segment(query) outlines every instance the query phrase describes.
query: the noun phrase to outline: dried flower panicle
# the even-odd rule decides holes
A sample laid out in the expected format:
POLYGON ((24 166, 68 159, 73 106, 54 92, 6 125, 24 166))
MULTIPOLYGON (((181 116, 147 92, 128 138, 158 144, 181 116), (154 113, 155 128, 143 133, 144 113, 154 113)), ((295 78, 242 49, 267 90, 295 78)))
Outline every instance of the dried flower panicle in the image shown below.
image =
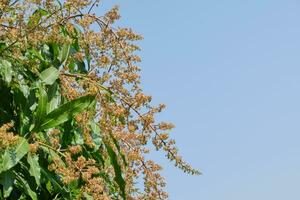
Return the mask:
POLYGON ((0 151, 1 151, 9 147, 14 145, 18 143, 19 138, 16 134, 15 136, 14 133, 9 131, 13 126, 13 123, 6 123, 0 127, 0 151))
POLYGON ((75 145, 77 146, 73 146, 69 147, 69 149, 70 153, 74 155, 75 154, 81 153, 82 151, 82 147, 79 145, 75 145))
POLYGON ((35 154, 36 154, 39 148, 39 146, 38 142, 34 142, 36 143, 29 144, 29 149, 30 153, 35 154))

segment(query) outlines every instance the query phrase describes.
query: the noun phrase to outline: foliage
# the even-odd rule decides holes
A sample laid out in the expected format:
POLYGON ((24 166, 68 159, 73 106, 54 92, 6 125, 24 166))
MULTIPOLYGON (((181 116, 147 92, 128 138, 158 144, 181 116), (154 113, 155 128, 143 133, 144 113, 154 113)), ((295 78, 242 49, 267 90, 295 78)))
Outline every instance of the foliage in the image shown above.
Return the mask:
POLYGON ((165 183, 159 172, 162 168, 152 161, 145 159, 145 154, 149 152, 149 141, 158 150, 163 150, 168 158, 187 173, 200 174, 193 169, 178 156, 173 140, 169 138, 167 133, 173 126, 168 123, 155 121, 155 114, 162 111, 165 105, 150 106, 151 97, 143 94, 140 85, 139 68, 135 64, 141 60, 135 53, 139 48, 134 42, 142 38, 127 28, 114 28, 113 24, 119 17, 117 6, 102 16, 96 16, 92 11, 99 1, 75 0, 60 1, 50 0, 1 0, 0 5, 0 158, 0 173, 1 199, 161 199, 166 199, 167 195, 163 190, 165 183), (141 191, 136 182, 143 178, 144 187, 141 191))

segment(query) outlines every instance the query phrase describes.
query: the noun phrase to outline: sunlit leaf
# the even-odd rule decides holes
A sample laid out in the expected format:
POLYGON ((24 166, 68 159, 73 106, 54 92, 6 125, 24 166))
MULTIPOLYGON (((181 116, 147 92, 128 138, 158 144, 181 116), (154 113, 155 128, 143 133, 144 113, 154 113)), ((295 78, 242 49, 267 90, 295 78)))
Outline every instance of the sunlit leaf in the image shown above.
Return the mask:
POLYGON ((29 171, 30 175, 34 177, 37 185, 39 186, 40 184, 41 172, 41 168, 38 161, 39 159, 38 155, 33 155, 30 153, 28 153, 27 158, 27 162, 29 163, 30 167, 29 171))
POLYGON ((88 96, 83 96, 68 102, 59 107, 48 114, 42 122, 40 127, 37 129, 41 130, 48 129, 59 125, 71 119, 77 114, 83 111, 89 107, 93 102, 95 98, 95 97, 91 95, 86 95, 88 96))
POLYGON ((15 166, 27 153, 29 150, 29 145, 26 139, 22 138, 20 138, 19 143, 16 145, 12 147, 7 148, 4 153, 3 158, 0 169, 0 172, 3 172, 8 170, 15 166))
POLYGON ((0 78, 4 80, 7 83, 5 84, 10 84, 10 83, 12 79, 12 75, 13 71, 12 72, 12 67, 11 63, 5 60, 0 60, 0 76, 1 76, 0 78))
POLYGON ((44 59, 40 52, 34 49, 30 49, 29 52, 34 56, 40 60, 44 61, 44 59))
POLYGON ((85 192, 84 191, 83 195, 86 200, 94 200, 94 198, 90 195, 85 192))
POLYGON ((42 81, 43 82, 47 85, 51 85, 58 79, 59 75, 59 71, 54 67, 50 67, 46 69, 42 72, 41 71, 40 77, 42 81))
POLYGON ((64 64, 67 59, 69 55, 70 49, 70 44, 64 44, 60 52, 59 53, 59 61, 62 63, 60 64, 64 64))
POLYGON ((93 121, 91 121, 90 124, 91 129, 92 133, 91 131, 91 136, 95 145, 95 150, 99 149, 100 145, 101 147, 102 141, 100 133, 100 127, 93 121))
POLYGON ((61 101, 61 95, 59 91, 59 85, 57 83, 53 83, 55 84, 51 85, 48 91, 48 99, 49 101, 47 105, 47 113, 51 112, 52 111, 58 107, 61 101))

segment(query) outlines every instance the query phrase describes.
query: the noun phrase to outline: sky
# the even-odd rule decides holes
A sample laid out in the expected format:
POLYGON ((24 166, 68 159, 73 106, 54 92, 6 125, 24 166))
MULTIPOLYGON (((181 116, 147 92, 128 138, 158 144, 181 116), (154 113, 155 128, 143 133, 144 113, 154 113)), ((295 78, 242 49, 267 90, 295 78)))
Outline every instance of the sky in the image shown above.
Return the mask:
POLYGON ((300 11, 300 0, 253 0, 249 1, 233 0, 164 0, 160 1, 138 0, 102 0, 96 14, 101 15, 113 5, 119 5, 122 17, 120 24, 130 27, 144 36, 144 40, 139 43, 142 48, 141 56, 142 80, 144 92, 153 96, 153 103, 166 103, 168 109, 157 118, 172 122, 177 126, 170 135, 176 139, 181 155, 196 168, 200 169, 203 175, 199 176, 192 176, 185 174, 167 161, 161 153, 154 153, 153 158, 164 167, 163 174, 166 178, 170 200, 281 200, 300 200, 300 194, 300 69, 300 11))

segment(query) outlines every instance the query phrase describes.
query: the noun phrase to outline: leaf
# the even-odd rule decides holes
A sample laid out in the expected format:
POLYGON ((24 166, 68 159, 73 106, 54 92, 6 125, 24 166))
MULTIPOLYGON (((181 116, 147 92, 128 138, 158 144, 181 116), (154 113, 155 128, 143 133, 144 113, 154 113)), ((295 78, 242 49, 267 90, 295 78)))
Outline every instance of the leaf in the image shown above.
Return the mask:
POLYGON ((30 167, 29 171, 30 175, 34 177, 38 186, 40 185, 41 172, 41 168, 38 161, 39 158, 38 155, 33 155, 30 153, 28 153, 27 158, 28 164, 29 162, 30 167))
POLYGON ((37 196, 35 192, 30 188, 30 186, 26 180, 22 177, 20 175, 16 174, 17 178, 22 186, 24 187, 21 187, 25 190, 26 194, 28 194, 31 198, 33 200, 37 200, 37 196))
POLYGON ((30 88, 29 88, 23 75, 21 74, 17 74, 15 75, 16 77, 16 81, 19 86, 19 87, 15 89, 22 91, 20 92, 22 92, 24 97, 27 98, 29 96, 30 92, 30 88))
MULTIPOLYGON (((73 138, 71 138, 72 140, 71 144, 76 145, 83 145, 84 143, 84 141, 82 133, 80 129, 75 129, 71 131, 73 132, 73 138)), ((64 138, 66 142, 67 141, 69 140, 65 139, 66 138, 66 134, 64 134, 63 138, 64 138)))
POLYGON ((85 192, 84 191, 83 195, 86 200, 94 200, 94 198, 90 195, 85 192))
POLYGON ((42 61, 45 61, 43 57, 40 52, 34 49, 31 49, 27 51, 29 52, 35 57, 42 61))
POLYGON ((7 148, 4 153, 3 158, 0 169, 0 173, 8 170, 13 167, 27 154, 29 150, 29 145, 26 139, 22 138, 20 138, 19 144, 18 144, 15 146, 7 148))
POLYGON ((43 16, 47 16, 48 14, 49 13, 45 10, 40 8, 34 11, 34 12, 30 18, 28 22, 28 26, 32 28, 34 28, 34 26, 37 26, 40 21, 42 17, 43 16))
POLYGON ((13 175, 10 171, 3 173, 0 177, 0 183, 3 187, 4 197, 5 198, 9 197, 11 192, 13 189, 14 176, 13 175))
POLYGON ((22 92, 25 98, 27 98, 29 95, 29 90, 30 90, 28 86, 27 86, 25 82, 21 81, 19 81, 20 87, 19 87, 21 92, 22 92))
POLYGON ((90 65, 91 61, 91 54, 90 56, 89 48, 86 48, 85 51, 86 58, 88 66, 88 70, 90 70, 91 64, 90 65))
POLYGON ((121 168, 119 164, 118 163, 117 156, 115 152, 113 150, 109 145, 105 143, 106 148, 110 158, 110 161, 114 169, 115 175, 114 179, 118 185, 120 189, 121 193, 121 196, 124 198, 122 199, 126 199, 125 190, 125 182, 122 176, 121 168))
POLYGON ((58 79, 59 75, 59 71, 54 67, 50 67, 46 69, 42 72, 41 71, 40 78, 44 84, 45 83, 47 85, 51 85, 58 79))
POLYGON ((0 51, 5 48, 7 47, 6 43, 2 41, 0 43, 0 51))
POLYGON ((51 85, 48 92, 48 98, 49 102, 47 106, 47 113, 51 112, 52 111, 58 107, 61 101, 61 96, 59 90, 59 86, 56 82, 55 84, 51 85))
POLYGON ((95 96, 91 95, 86 95, 73 100, 66 103, 49 113, 45 118, 41 124, 41 126, 36 128, 36 129, 41 130, 52 128, 61 124, 71 119, 77 114, 81 112, 91 106, 95 99, 95 96))
MULTIPOLYGON (((41 168, 41 172, 43 175, 45 177, 52 183, 54 188, 60 192, 62 194, 66 194, 67 192, 63 187, 61 182, 57 179, 58 178, 54 176, 56 175, 54 175, 49 171, 46 169, 41 168)), ((48 188, 51 186, 47 186, 48 188)))
MULTIPOLYGON (((90 154, 94 160, 98 161, 97 162, 103 166, 105 165, 105 162, 103 156, 98 152, 100 151, 93 151, 95 152, 90 152, 90 154)), ((86 148, 85 150, 87 151, 86 148)))
MULTIPOLYGON (((63 161, 59 155, 60 154, 58 154, 53 150, 49 148, 44 146, 40 146, 40 147, 43 151, 49 155, 49 160, 52 161, 55 159, 60 162, 60 165, 61 163, 64 167, 65 165, 63 161)), ((58 150, 57 152, 59 152, 58 150)))
POLYGON ((17 199, 20 200, 27 200, 26 196, 23 194, 17 199))
POLYGON ((63 65, 67 59, 69 55, 70 49, 70 44, 64 44, 60 52, 59 53, 59 60, 61 63, 61 65, 63 65))
MULTIPOLYGON (((50 194, 53 192, 53 188, 51 182, 52 181, 48 181, 46 184, 46 188, 50 194)), ((49 179, 48 177, 47 179, 49 179)))
POLYGON ((35 126, 39 126, 41 122, 44 118, 46 116, 47 108, 47 100, 48 100, 46 91, 44 89, 40 84, 39 87, 39 97, 37 109, 35 117, 35 126))
POLYGON ((92 131, 91 136, 95 145, 95 146, 94 150, 97 151, 101 145, 102 143, 102 139, 100 133, 100 128, 94 121, 90 121, 90 126, 92 131))
MULTIPOLYGON (((19 87, 16 85, 10 89, 13 96, 13 104, 20 108, 17 111, 18 115, 17 115, 19 123, 18 129, 18 133, 23 136, 24 134, 28 133, 28 130, 30 126, 30 120, 32 117, 32 113, 28 104, 29 103, 29 99, 26 97, 21 89, 21 87, 19 87)), ((30 93, 28 87, 28 97, 30 93)))
POLYGON ((41 172, 44 178, 45 176, 46 180, 49 180, 50 182, 50 186, 49 183, 48 185, 49 181, 46 186, 48 191, 50 192, 53 191, 58 193, 65 197, 64 199, 69 199, 70 193, 67 189, 63 187, 63 183, 61 181, 59 177, 52 173, 46 168, 41 168, 41 172))
POLYGON ((49 46, 50 60, 52 60, 52 63, 51 64, 56 67, 58 68, 60 66, 60 62, 58 58, 59 56, 59 48, 58 44, 54 43, 49 43, 48 46, 49 46))
POLYGON ((12 75, 13 71, 12 72, 12 67, 11 63, 5 60, 1 60, 0 63, 0 74, 2 77, 2 79, 7 83, 5 84, 10 84, 10 83, 12 79, 12 75))
POLYGON ((85 64, 83 61, 75 61, 76 64, 78 69, 81 73, 86 73, 87 71, 85 64))
POLYGON ((1 98, 0 103, 0 123, 2 124, 5 122, 11 121, 11 116, 13 116, 13 107, 12 109, 13 100, 11 92, 11 88, 7 87, 3 81, 0 81, 0 97, 4 97, 6 98, 1 98))
POLYGON ((118 142, 110 132, 110 137, 112 138, 113 142, 117 149, 119 154, 120 154, 121 157, 126 167, 127 165, 127 164, 124 154, 122 153, 119 145, 118 142))
POLYGON ((60 144, 62 148, 68 148, 68 147, 72 142, 73 138, 75 137, 75 133, 76 129, 79 129, 79 127, 75 128, 71 122, 74 120, 70 120, 68 121, 61 126, 61 127, 63 134, 61 134, 61 142, 60 144))

